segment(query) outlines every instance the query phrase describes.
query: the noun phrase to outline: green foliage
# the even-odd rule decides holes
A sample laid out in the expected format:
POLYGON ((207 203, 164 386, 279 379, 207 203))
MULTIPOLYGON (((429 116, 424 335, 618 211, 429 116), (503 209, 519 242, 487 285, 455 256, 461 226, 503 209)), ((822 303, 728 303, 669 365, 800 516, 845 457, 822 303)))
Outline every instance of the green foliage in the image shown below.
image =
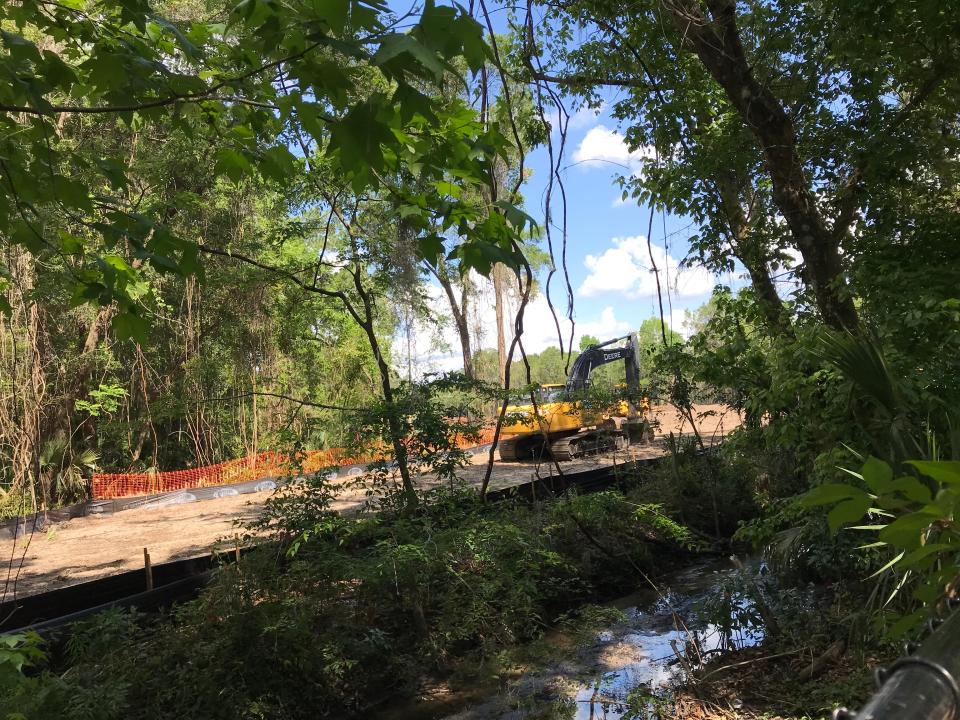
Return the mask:
POLYGON ((429 469, 441 480, 454 481, 457 470, 469 462, 469 457, 462 447, 478 440, 484 422, 482 406, 496 395, 494 389, 482 382, 468 379, 461 373, 450 373, 417 381, 404 381, 396 388, 392 402, 374 402, 350 418, 350 427, 356 432, 355 450, 381 455, 374 468, 383 480, 390 469, 389 462, 394 452, 394 440, 399 437, 404 448, 411 473, 429 469))
POLYGON ((75 412, 85 413, 98 418, 102 415, 111 415, 119 409, 121 400, 127 395, 126 389, 118 385, 101 383, 97 389, 89 392, 89 400, 78 399, 74 405, 75 412))
MULTIPOLYGON (((569 353, 551 345, 538 353, 529 354, 526 359, 530 369, 530 380, 535 384, 562 384, 566 382, 571 367, 581 351, 590 345, 612 339, 583 336, 578 350, 569 353)), ((641 372, 641 385, 648 386, 660 384, 659 370, 656 364, 656 357, 663 345, 659 318, 648 318, 642 322, 637 332, 640 349, 639 363, 641 372)), ((591 382, 595 385, 612 387, 625 382, 623 363, 614 363, 597 368, 593 373, 591 382)), ((483 350, 476 353, 474 361, 479 377, 494 384, 498 379, 497 355, 495 351, 483 350)), ((527 372, 524 360, 514 360, 511 369, 511 383, 515 389, 526 385, 527 372)), ((682 343, 682 337, 667 326, 666 333, 669 345, 682 343)))
POLYGON ((520 261, 512 246, 530 219, 505 199, 494 214, 444 192, 412 196, 386 178, 415 175, 424 186, 478 187, 486 184, 494 161, 509 147, 496 122, 481 124, 467 104, 436 92, 448 74, 458 76, 457 62, 477 72, 490 56, 479 24, 460 8, 427 4, 402 33, 383 5, 354 1, 284 4, 248 0, 216 4, 201 15, 186 3, 173 2, 161 10, 142 3, 99 2, 95 18, 81 2, 48 6, 34 1, 3 7, 0 71, 17 79, 0 94, 0 126, 5 127, 3 197, 0 201, 0 234, 37 258, 70 256, 74 302, 120 303, 111 325, 118 338, 146 339, 153 296, 148 269, 160 274, 199 273, 197 241, 176 231, 167 205, 135 202, 137 176, 126 155, 116 150, 100 155, 76 140, 88 122, 107 122, 134 136, 160 128, 199 142, 215 138, 213 175, 237 186, 257 177, 288 185, 299 162, 289 150, 291 143, 304 144, 310 164, 325 163, 358 195, 384 193, 406 198, 404 220, 424 241, 417 245, 434 265, 445 248, 425 241, 436 227, 455 228, 461 239, 454 252, 464 266, 487 274, 493 261, 516 267, 520 261))
POLYGON ((692 439, 674 441, 669 459, 643 474, 645 499, 662 507, 661 511, 696 533, 715 538, 728 536, 734 532, 740 522, 754 517, 759 512, 754 494, 761 471, 749 455, 735 448, 701 453, 692 439))
POLYGON ((96 452, 90 449, 74 452, 68 440, 62 436, 55 436, 41 447, 38 462, 41 473, 41 487, 46 503, 65 504, 84 500, 88 498, 87 481, 97 467, 99 458, 96 452))
POLYGON ((34 666, 46 659, 46 655, 41 648, 41 639, 35 632, 12 634, 0 636, 0 684, 7 690, 18 683, 22 677, 24 667, 34 666))
POLYGON ((477 658, 493 661, 505 646, 533 639, 589 597, 636 588, 642 573, 653 570, 650 544, 657 543, 659 569, 686 538, 682 529, 667 523, 658 507, 640 506, 632 496, 616 491, 558 499, 541 505, 484 505, 469 488, 440 487, 430 492, 415 513, 343 518, 330 512, 331 496, 320 478, 302 481, 268 503, 268 525, 288 554, 268 545, 220 571, 215 583, 198 600, 178 608, 170 617, 150 621, 123 613, 104 614, 87 623, 71 640, 66 661, 50 659, 33 682, 37 698, 16 697, 29 717, 85 718, 94 698, 103 700, 102 717, 173 718, 191 714, 214 719, 243 717, 286 718, 314 717, 319 706, 340 716, 361 715, 370 697, 412 689, 424 673, 446 672, 477 658))
POLYGON ((874 457, 869 457, 858 472, 848 471, 860 484, 829 483, 813 488, 800 501, 806 506, 834 505, 828 516, 833 533, 842 526, 865 518, 867 524, 854 526, 849 530, 876 533, 876 541, 863 545, 868 548, 881 548, 886 561, 871 577, 894 575, 893 589, 885 599, 885 606, 900 594, 909 591, 905 615, 891 628, 894 634, 905 632, 922 618, 923 611, 915 610, 918 604, 930 606, 940 600, 944 592, 950 593, 956 578, 955 565, 958 534, 953 522, 960 484, 960 464, 949 461, 909 461, 903 466, 907 473, 897 476, 890 465, 874 457))

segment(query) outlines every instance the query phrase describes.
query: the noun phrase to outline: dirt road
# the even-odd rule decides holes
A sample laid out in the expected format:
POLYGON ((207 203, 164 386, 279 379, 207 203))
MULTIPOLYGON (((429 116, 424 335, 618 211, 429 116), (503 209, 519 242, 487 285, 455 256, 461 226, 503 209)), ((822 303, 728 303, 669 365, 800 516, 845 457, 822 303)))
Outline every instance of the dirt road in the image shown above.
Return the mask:
MULTIPOLYGON (((15 540, 8 537, 0 541, 0 556, 9 569, 11 580, 16 580, 16 596, 34 594, 142 567, 144 547, 148 548, 154 564, 205 554, 220 543, 222 547, 233 547, 238 533, 237 522, 249 521, 257 516, 270 493, 239 495, 153 509, 124 511, 113 515, 82 517, 54 525, 45 531, 15 540)), ((716 442, 740 424, 736 412, 719 405, 697 406, 699 431, 707 443, 716 442)), ((658 434, 660 441, 648 446, 634 447, 617 460, 658 456, 667 453, 662 437, 671 432, 689 434, 691 428, 671 407, 656 407, 654 412, 661 425, 658 434)), ((507 463, 497 467, 490 487, 495 488, 523 483, 531 479, 535 471, 529 463, 507 463)), ((363 492, 355 488, 345 488, 338 496, 335 507, 340 512, 358 507, 364 500, 363 492)), ((483 453, 473 458, 474 465, 463 469, 463 479, 476 485, 481 482, 487 455, 483 453)), ((572 473, 611 463, 610 459, 599 456, 563 463, 572 473)), ((8 585, 6 599, 10 599, 14 588, 8 585)), ((434 484, 424 478, 423 486, 434 484)))

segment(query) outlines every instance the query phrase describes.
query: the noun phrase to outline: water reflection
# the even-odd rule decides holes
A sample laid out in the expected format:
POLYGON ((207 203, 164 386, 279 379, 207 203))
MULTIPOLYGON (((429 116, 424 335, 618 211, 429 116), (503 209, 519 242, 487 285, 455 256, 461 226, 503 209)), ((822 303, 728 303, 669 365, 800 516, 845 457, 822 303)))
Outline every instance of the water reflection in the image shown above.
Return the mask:
POLYGON ((603 669, 589 682, 581 685, 575 696, 574 720, 613 720, 636 716, 642 710, 648 716, 656 717, 656 700, 673 681, 681 679, 688 669, 694 669, 716 652, 757 645, 763 638, 763 630, 746 594, 729 588, 738 571, 701 566, 679 573, 667 587, 659 589, 662 595, 647 605, 638 604, 624 608, 628 621, 615 629, 598 635, 596 646, 596 665, 603 669), (705 609, 714 615, 725 614, 720 623, 704 620, 705 609))

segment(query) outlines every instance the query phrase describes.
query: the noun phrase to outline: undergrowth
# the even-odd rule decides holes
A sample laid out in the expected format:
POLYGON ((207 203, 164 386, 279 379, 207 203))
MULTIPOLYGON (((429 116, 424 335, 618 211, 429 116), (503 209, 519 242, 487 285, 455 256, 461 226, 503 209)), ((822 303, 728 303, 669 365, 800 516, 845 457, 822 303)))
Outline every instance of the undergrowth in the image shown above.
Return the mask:
POLYGON ((494 659, 503 648, 536 638, 574 607, 637 588, 642 574, 665 568, 681 556, 690 539, 685 530, 633 491, 611 490, 531 505, 519 503, 482 504, 471 489, 434 489, 414 514, 389 509, 363 517, 343 517, 329 510, 330 490, 323 478, 311 478, 282 490, 271 502, 260 525, 280 539, 223 568, 203 595, 160 618, 139 618, 126 613, 104 613, 78 627, 67 644, 28 658, 28 673, 4 687, 0 715, 30 718, 300 718, 361 716, 384 699, 412 691, 425 676, 452 676, 494 659))

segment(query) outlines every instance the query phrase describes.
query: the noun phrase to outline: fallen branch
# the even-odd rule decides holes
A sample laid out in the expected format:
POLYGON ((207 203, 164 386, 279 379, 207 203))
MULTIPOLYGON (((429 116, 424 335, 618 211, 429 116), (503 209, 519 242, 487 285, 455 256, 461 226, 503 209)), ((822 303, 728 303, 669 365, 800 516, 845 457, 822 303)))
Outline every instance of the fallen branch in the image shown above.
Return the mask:
POLYGON ((834 642, 818 657, 811 661, 810 665, 805 668, 799 673, 798 678, 802 681, 809 680, 819 675, 830 665, 838 661, 845 651, 846 647, 846 642, 843 638, 834 642))
POLYGON ((698 678, 698 682, 703 682, 708 678, 725 670, 736 668, 758 662, 775 659, 797 654, 803 651, 803 648, 799 648, 788 651, 758 658, 754 658, 724 666, 713 670, 700 678, 698 678))

